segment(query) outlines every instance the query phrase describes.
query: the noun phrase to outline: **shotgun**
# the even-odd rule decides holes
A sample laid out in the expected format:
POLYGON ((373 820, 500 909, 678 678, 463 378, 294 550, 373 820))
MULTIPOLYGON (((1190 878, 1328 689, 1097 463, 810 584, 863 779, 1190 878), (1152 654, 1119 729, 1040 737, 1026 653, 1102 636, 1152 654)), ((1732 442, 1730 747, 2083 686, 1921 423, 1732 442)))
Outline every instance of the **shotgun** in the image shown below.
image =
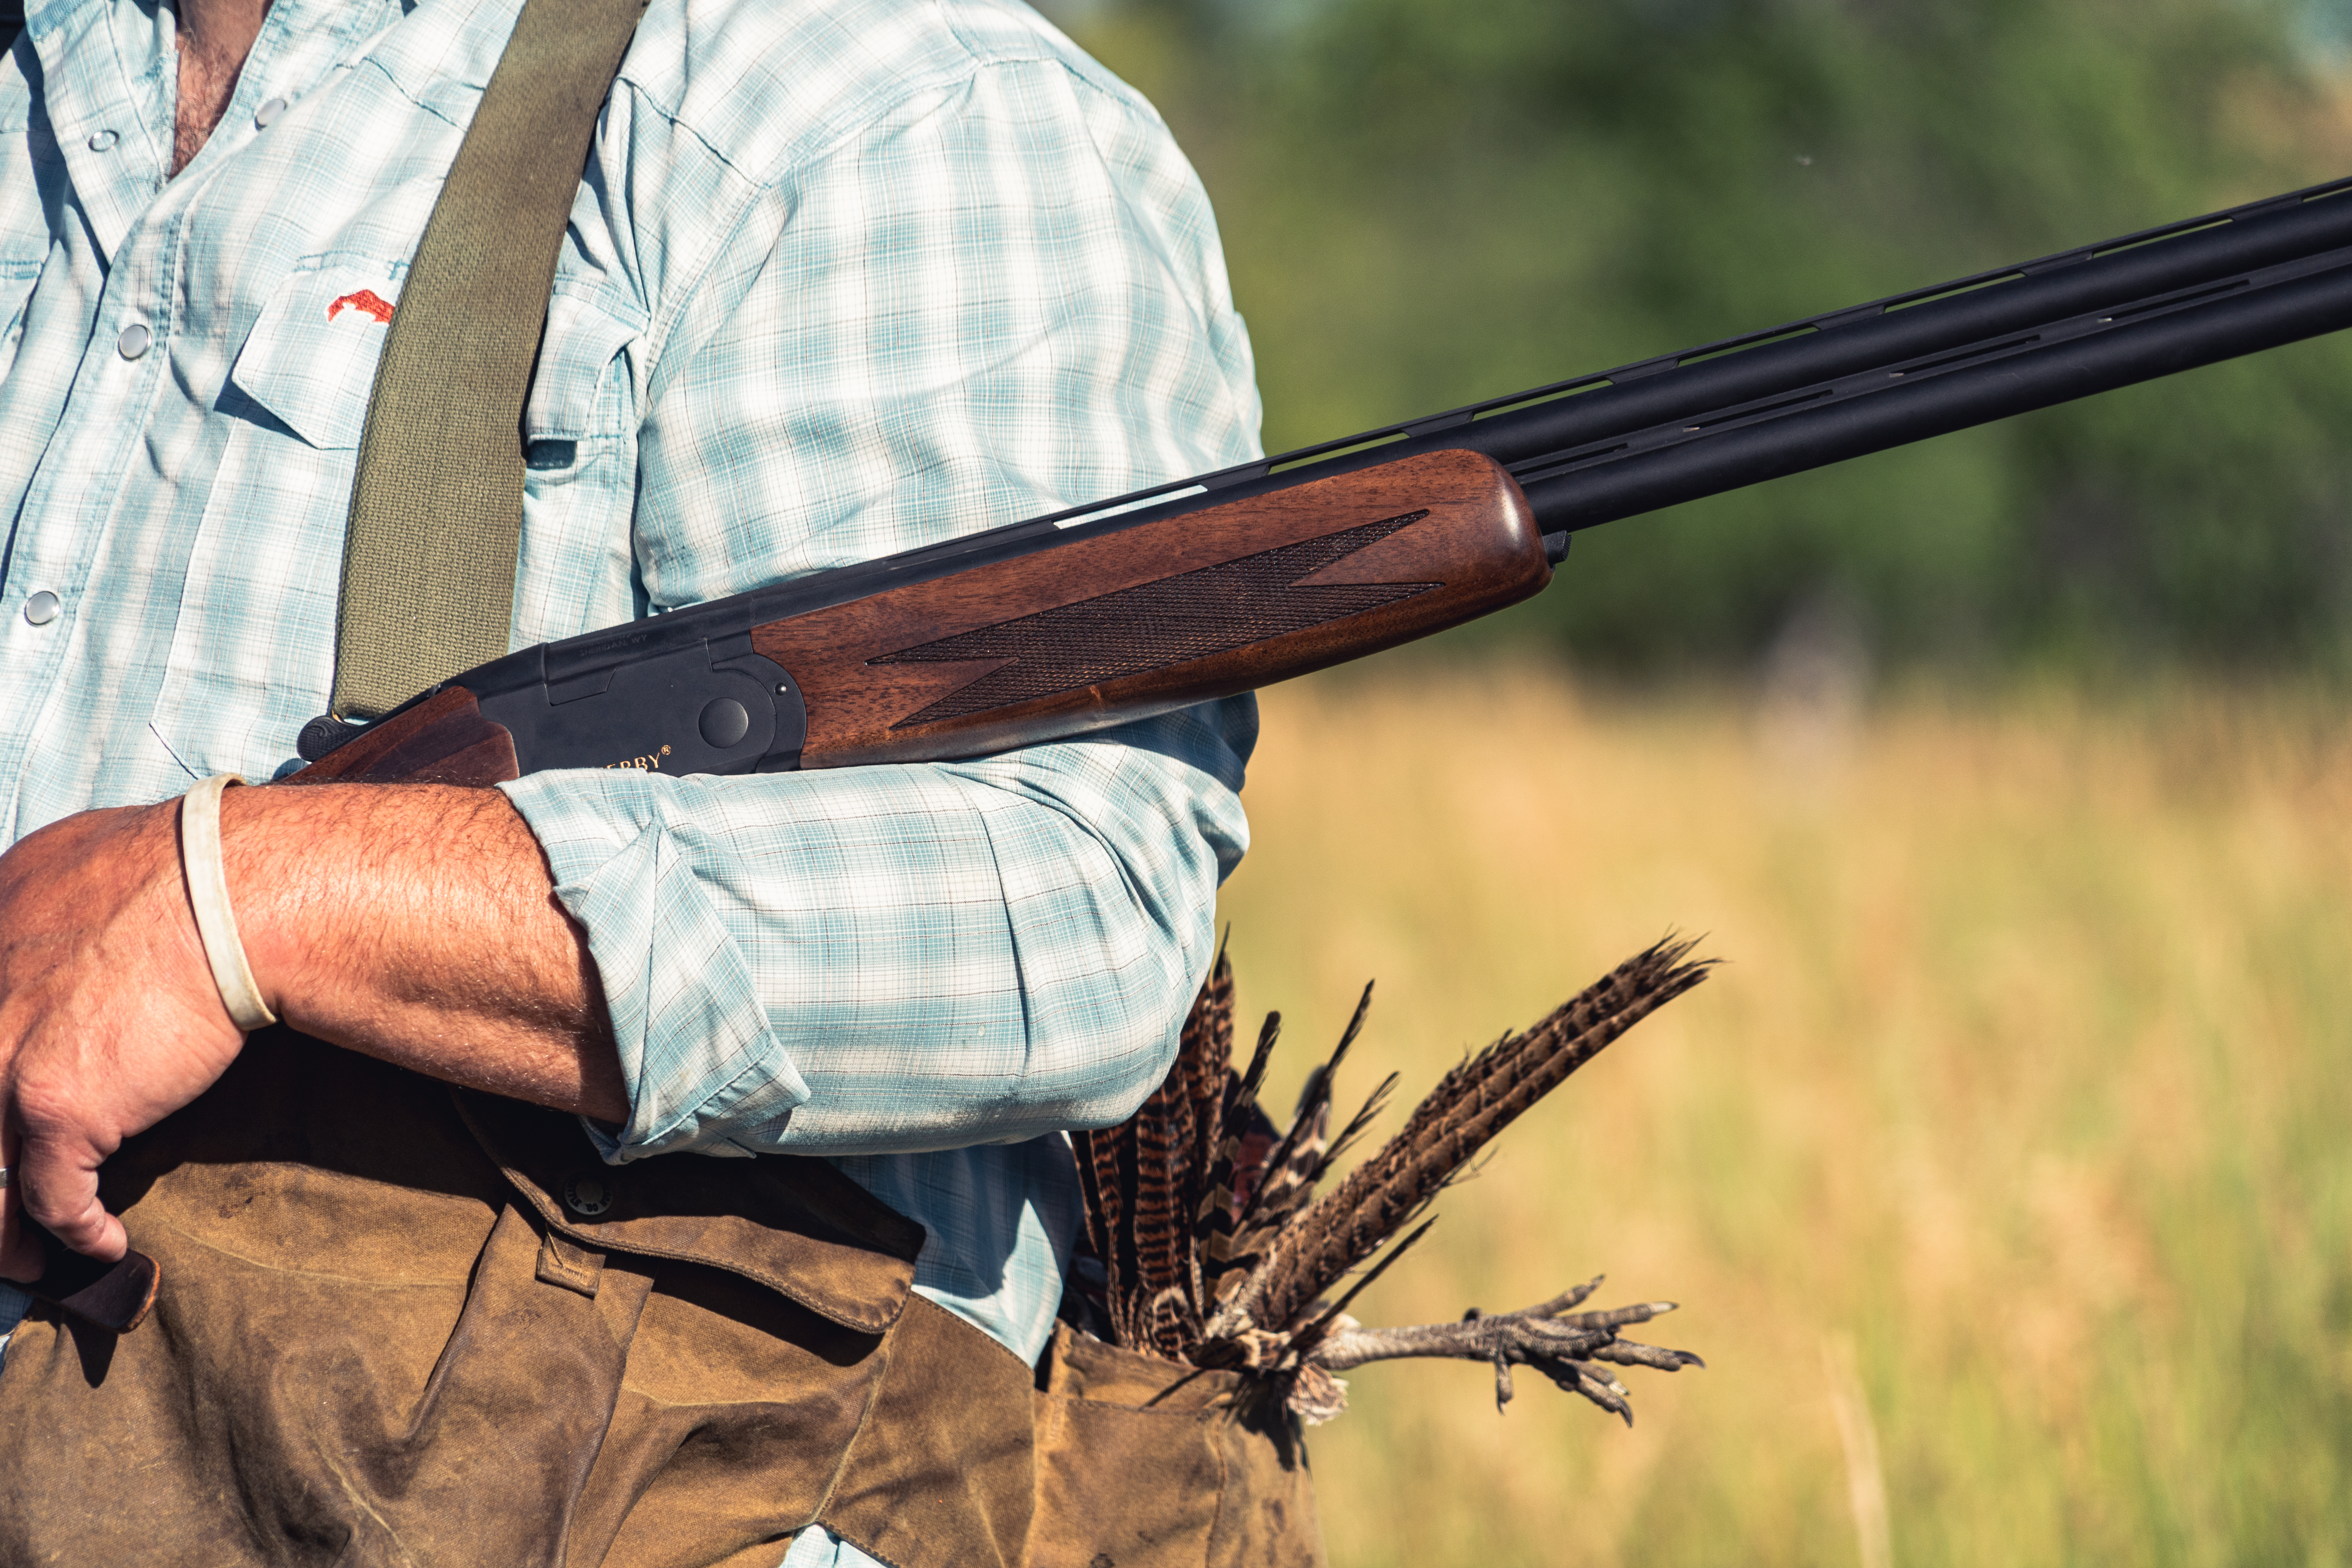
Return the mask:
MULTIPOLYGON (((518 652, 452 677, 365 725, 326 715, 305 725, 297 747, 308 764, 283 783, 426 782, 485 785, 551 768, 631 767, 674 773, 737 773, 964 757, 1082 733, 1300 675, 1444 629, 1526 598, 1546 586, 1577 530, 2352 326, 2352 177, 1904 294, 518 652)), ((154 1266, 136 1253, 110 1268, 52 1245, 52 1268, 33 1292, 109 1328, 135 1324, 153 1297, 154 1266)))
POLYGON ((2352 325, 2352 178, 1774 328, 508 655, 452 678, 364 728, 325 716, 304 727, 295 783, 407 780, 484 784, 549 768, 629 766, 671 773, 734 773, 971 756, 1084 732, 1297 676, 1449 627, 1537 593, 1578 530, 2352 325))

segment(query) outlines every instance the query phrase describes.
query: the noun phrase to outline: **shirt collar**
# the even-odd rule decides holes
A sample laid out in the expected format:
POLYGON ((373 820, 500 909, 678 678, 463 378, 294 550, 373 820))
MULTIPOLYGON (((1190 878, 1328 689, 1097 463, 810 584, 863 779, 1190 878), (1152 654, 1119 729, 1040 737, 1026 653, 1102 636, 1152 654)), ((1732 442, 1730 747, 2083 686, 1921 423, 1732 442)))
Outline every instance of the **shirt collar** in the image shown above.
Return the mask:
MULTIPOLYGON (((162 188, 169 164, 176 88, 175 13, 156 0, 27 0, 26 30, 40 60, 39 98, 100 253, 110 258, 162 188)), ((249 134, 254 110, 269 97, 293 99, 325 83, 336 67, 356 58, 404 14, 402 0, 274 0, 215 139, 249 134)))

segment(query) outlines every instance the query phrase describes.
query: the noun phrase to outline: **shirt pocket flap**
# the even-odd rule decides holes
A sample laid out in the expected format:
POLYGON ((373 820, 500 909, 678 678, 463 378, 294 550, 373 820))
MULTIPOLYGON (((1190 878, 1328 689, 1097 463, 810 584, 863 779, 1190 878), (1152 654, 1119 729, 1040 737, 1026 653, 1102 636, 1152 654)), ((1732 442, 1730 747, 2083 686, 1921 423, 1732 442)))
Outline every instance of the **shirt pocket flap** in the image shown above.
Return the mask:
POLYGON ((377 368, 401 286, 393 268, 382 263, 352 262, 299 271, 277 291, 263 310, 230 371, 231 384, 316 448, 349 448, 359 445, 377 368))
POLYGON ((0 258, 0 380, 5 380, 13 364, 16 345, 21 341, 26 308, 44 266, 40 257, 19 260, 0 258))
POLYGON ((578 440, 619 435, 634 398, 615 367, 621 353, 642 335, 643 326, 619 318, 600 304, 560 289, 551 299, 546 324, 523 414, 523 429, 529 440, 578 440))
POLYGON ((18 258, 0 257, 0 325, 11 330, 15 327, 44 267, 45 258, 39 255, 18 258))

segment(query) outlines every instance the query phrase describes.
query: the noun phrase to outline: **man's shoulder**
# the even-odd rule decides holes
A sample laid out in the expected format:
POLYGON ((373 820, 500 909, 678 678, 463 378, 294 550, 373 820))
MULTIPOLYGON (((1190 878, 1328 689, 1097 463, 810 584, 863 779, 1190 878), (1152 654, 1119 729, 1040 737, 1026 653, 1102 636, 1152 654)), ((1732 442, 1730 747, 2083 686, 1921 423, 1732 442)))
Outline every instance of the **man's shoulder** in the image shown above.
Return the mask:
POLYGON ((621 75, 645 106, 689 132, 744 176, 767 184, 893 119, 930 113, 991 71, 1026 71, 1070 80, 1086 98, 1117 114, 1158 119, 1148 104, 1020 0, 653 0, 621 75))

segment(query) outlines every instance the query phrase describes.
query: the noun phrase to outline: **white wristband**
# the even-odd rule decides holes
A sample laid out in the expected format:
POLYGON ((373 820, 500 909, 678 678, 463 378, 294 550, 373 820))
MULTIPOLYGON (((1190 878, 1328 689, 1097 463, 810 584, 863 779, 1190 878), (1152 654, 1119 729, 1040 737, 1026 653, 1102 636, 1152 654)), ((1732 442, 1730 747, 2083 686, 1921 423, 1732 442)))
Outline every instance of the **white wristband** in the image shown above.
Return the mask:
POLYGON ((248 782, 239 774, 222 773, 205 779, 186 793, 181 805, 180 831, 184 876, 199 935, 221 999, 234 1024, 246 1032, 280 1022, 264 1002, 251 971, 237 930, 226 878, 219 820, 220 798, 226 786, 248 782))

